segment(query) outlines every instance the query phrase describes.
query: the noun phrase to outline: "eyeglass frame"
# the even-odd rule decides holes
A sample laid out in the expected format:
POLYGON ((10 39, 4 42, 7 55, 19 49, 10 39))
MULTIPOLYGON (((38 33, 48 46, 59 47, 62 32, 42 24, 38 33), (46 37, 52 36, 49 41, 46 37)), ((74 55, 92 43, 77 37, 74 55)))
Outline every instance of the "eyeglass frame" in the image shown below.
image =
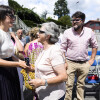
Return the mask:
POLYGON ((46 33, 46 32, 39 29, 39 34, 43 34, 46 33))
POLYGON ((82 21, 81 17, 80 19, 71 19, 71 22, 77 21, 76 22, 82 21))

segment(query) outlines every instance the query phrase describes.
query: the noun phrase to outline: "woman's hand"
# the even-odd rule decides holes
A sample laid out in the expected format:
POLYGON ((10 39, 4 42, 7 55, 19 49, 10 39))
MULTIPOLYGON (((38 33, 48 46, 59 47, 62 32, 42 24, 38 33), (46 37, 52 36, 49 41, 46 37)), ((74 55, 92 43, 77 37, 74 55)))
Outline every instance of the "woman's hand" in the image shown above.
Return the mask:
POLYGON ((45 84, 45 79, 33 79, 29 81, 29 85, 33 86, 33 88, 37 88, 38 87, 46 85, 45 84))
POLYGON ((28 69, 25 69, 27 73, 30 72, 34 72, 36 70, 34 69, 36 68, 32 67, 31 63, 28 69))
POLYGON ((30 67, 26 65, 25 61, 19 60, 18 65, 20 67, 24 69, 28 69, 30 67))
POLYGON ((27 74, 29 72, 34 72, 35 70, 30 63, 30 66, 27 66, 25 61, 19 60, 18 64, 19 62, 19 67, 20 67, 26 70, 27 74))
POLYGON ((15 40, 16 37, 14 33, 15 32, 11 32, 11 38, 12 36, 15 40))

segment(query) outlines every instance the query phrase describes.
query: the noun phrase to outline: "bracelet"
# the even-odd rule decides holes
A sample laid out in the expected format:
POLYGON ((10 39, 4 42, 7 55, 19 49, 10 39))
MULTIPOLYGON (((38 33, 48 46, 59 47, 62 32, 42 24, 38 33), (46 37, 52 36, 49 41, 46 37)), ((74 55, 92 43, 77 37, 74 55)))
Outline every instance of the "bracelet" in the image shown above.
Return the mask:
POLYGON ((47 79, 45 79, 45 86, 47 87, 48 86, 47 79))

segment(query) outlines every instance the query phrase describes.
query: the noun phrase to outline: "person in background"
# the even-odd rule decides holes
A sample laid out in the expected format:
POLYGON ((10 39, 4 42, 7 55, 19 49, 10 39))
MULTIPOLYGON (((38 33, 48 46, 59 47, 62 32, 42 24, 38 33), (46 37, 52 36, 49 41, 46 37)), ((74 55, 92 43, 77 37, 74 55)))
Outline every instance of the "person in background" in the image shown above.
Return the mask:
POLYGON ((39 44, 37 45, 42 45, 42 44, 38 42, 38 37, 37 33, 39 32, 39 28, 37 27, 35 27, 31 29, 29 33, 30 37, 30 42, 26 44, 24 51, 26 56, 29 56, 28 54, 30 53, 28 52, 29 50, 30 45, 32 45, 34 50, 34 42, 35 43, 39 44))
POLYGON ((60 33, 60 36, 57 38, 59 39, 57 43, 54 43, 59 46, 61 45, 61 44, 63 33, 60 33))
POLYGON ((64 100, 65 91, 66 89, 65 84, 66 78, 67 80, 67 75, 65 65, 65 57, 63 53, 60 49, 59 46, 58 46, 54 44, 58 41, 58 37, 60 33, 59 32, 58 26, 53 22, 47 22, 49 23, 44 23, 40 29, 38 33, 38 42, 41 42, 43 46, 43 50, 39 55, 35 63, 35 79, 30 80, 29 83, 34 88, 36 88, 36 92, 38 96, 39 100, 64 100))
POLYGON ((23 45, 22 44, 18 38, 16 36, 14 32, 10 32, 12 41, 13 41, 14 46, 15 50, 16 48, 20 51, 22 52, 24 49, 23 45))
MULTIPOLYGON (((16 36, 17 38, 20 42, 24 49, 24 45, 25 45, 23 41, 23 30, 22 29, 18 29, 16 33, 16 36)), ((19 51, 18 48, 18 46, 17 48, 15 44, 15 54, 19 59, 24 60, 23 51, 19 51)))
POLYGON ((16 67, 20 67, 25 69, 27 68, 28 70, 29 66, 27 66, 25 62, 18 59, 17 58, 15 62, 14 59, 15 61, 14 52, 14 47, 13 42, 12 42, 10 33, 8 32, 10 27, 12 27, 15 19, 14 14, 14 13, 13 9, 8 6, 2 5, 0 5, 0 100, 21 100, 21 96, 20 87, 19 79, 17 69, 16 67))
POLYGON ((18 38, 23 46, 24 46, 23 37, 23 30, 22 29, 18 29, 16 33, 17 38, 18 38))
MULTIPOLYGON (((24 51, 27 58, 28 56, 30 60, 30 64, 34 66, 36 60, 39 55, 39 54, 43 49, 43 48, 42 44, 38 42, 38 37, 37 33, 39 32, 39 28, 37 27, 32 28, 29 32, 30 38, 30 42, 26 44, 24 51)), ((35 94, 35 90, 31 90, 32 95, 31 96, 37 100, 37 99, 36 96, 37 98, 36 92, 35 94)), ((31 76, 34 75, 34 71, 33 73, 32 71, 31 76)), ((34 67, 33 68, 34 70, 34 67)), ((26 87, 27 87, 27 86, 26 85, 26 87)), ((29 90, 28 91, 29 93, 29 90)))
POLYGON ((26 33, 26 38, 25 36, 26 40, 26 44, 30 42, 30 38, 29 33, 30 32, 26 33))
POLYGON ((66 93, 65 100, 72 100, 72 91, 75 78, 76 80, 77 78, 77 82, 76 84, 77 90, 76 92, 77 96, 77 100, 84 100, 84 89, 86 76, 88 75, 89 69, 90 67, 93 63, 96 55, 97 49, 98 48, 97 41, 95 35, 95 34, 92 30, 92 29, 85 27, 84 28, 85 14, 79 11, 78 11, 76 12, 72 15, 72 26, 74 26, 70 28, 66 30, 65 30, 64 34, 62 38, 61 48, 64 52, 65 53, 66 53, 67 62, 68 66, 67 72, 68 76, 68 81, 66 83, 66 93), (92 54, 90 59, 88 61, 88 46, 91 45, 92 50, 92 54))

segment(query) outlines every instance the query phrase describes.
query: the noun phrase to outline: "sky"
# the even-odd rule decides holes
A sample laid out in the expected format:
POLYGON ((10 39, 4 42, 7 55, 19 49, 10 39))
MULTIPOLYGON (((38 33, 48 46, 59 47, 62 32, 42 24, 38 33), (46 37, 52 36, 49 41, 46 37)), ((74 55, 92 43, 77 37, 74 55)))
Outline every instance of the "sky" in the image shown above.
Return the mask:
MULTIPOLYGON (((86 22, 90 20, 97 20, 97 18, 100 18, 100 0, 67 0, 68 6, 68 10, 69 8, 70 14, 69 13, 70 17, 73 13, 77 11, 81 11, 85 13, 86 15, 86 19, 85 23, 86 22)), ((37 14, 41 16, 41 15, 44 11, 48 11, 48 14, 53 14, 54 6, 55 2, 59 1, 57 0, 13 0, 19 3, 20 5, 24 5, 22 6, 30 9, 34 8, 34 9, 33 11, 37 13, 37 14)), ((4 2, 5 3, 7 3, 7 0, 0 0, 0 4, 4 2)))

